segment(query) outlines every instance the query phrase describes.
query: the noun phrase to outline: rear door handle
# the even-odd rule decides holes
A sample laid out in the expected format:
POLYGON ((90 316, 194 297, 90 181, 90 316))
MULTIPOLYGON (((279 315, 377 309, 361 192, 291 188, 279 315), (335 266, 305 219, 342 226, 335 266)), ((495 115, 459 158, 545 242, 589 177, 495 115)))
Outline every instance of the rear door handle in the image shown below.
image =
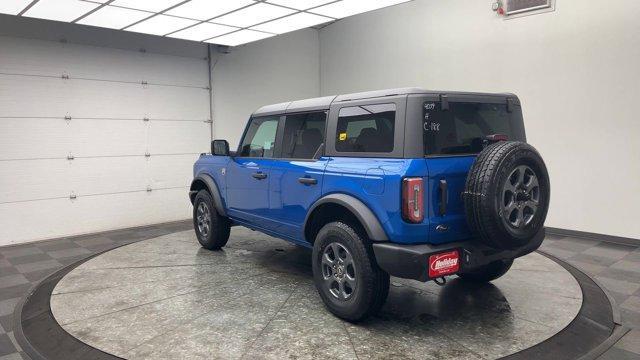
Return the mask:
POLYGON ((261 180, 267 178, 267 174, 266 173, 258 172, 257 173, 253 173, 252 176, 253 177, 256 179, 261 180))
POLYGON ((317 179, 309 177, 301 177, 297 180, 301 183, 307 185, 313 185, 317 184, 317 179))

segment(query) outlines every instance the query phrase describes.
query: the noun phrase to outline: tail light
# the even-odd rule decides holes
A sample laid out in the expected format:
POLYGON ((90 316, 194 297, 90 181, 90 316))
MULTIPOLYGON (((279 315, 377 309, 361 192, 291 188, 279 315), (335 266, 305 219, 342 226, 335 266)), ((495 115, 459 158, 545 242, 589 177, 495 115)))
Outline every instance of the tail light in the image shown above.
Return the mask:
POLYGON ((424 217, 424 203, 423 198, 424 186, 422 178, 404 178, 402 185, 402 215, 405 220, 412 223, 419 223, 423 221, 424 217))

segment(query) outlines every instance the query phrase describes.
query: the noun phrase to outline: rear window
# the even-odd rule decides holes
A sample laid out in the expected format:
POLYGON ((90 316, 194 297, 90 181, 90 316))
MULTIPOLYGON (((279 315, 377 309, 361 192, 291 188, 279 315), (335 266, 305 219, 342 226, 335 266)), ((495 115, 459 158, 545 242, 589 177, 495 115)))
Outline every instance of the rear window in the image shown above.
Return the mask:
POLYGON ((362 152, 381 153, 392 152, 394 147, 395 115, 396 111, 395 104, 377 104, 347 107, 341 108, 339 112, 339 116, 337 124, 336 143, 336 150, 339 152, 362 152))
POLYGON ((440 102, 424 102, 423 107, 423 135, 426 155, 472 154, 476 154, 483 150, 488 135, 500 134, 505 135, 511 140, 524 141, 524 132, 521 111, 519 106, 512 106, 511 112, 507 111, 507 105, 503 104, 468 102, 449 102, 449 109, 443 110, 440 102))

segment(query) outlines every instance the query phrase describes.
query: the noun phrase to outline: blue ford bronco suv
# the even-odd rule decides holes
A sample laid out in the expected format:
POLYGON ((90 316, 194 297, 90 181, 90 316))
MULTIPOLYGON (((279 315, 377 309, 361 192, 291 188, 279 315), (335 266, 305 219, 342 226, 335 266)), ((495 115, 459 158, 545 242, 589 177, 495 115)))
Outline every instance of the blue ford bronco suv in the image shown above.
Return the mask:
POLYGON ((388 296, 390 276, 443 283, 446 276, 454 274, 466 281, 483 282, 494 280, 507 272, 515 259, 534 251, 542 243, 550 193, 549 177, 541 156, 526 140, 520 101, 515 95, 432 91, 414 88, 405 88, 322 97, 265 106, 252 113, 236 152, 231 152, 227 140, 213 140, 211 154, 203 154, 194 164, 194 177, 189 193, 193 208, 194 228, 200 243, 205 249, 218 250, 228 242, 231 226, 241 225, 311 249, 314 283, 327 308, 337 316, 350 321, 361 320, 379 310, 388 296))

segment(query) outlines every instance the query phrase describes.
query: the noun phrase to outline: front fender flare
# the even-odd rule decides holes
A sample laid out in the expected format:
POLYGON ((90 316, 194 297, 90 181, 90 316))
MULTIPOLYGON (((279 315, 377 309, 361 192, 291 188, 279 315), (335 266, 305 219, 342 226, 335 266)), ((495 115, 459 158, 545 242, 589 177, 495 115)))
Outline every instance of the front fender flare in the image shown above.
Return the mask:
POLYGON ((194 189, 194 184, 198 181, 204 182, 207 188, 213 199, 214 205, 218 213, 223 216, 227 216, 218 187, 215 181, 211 175, 207 174, 198 174, 194 179, 191 184, 190 189, 190 197, 192 204, 195 197, 195 193, 198 193, 194 189))
POLYGON ((353 213, 359 220, 366 232, 370 240, 375 241, 388 241, 388 238, 380 222, 373 212, 361 201, 350 195, 337 193, 327 195, 316 201, 307 213, 304 224, 303 233, 304 235, 309 218, 315 209, 319 206, 328 203, 332 203, 343 206, 353 213))

